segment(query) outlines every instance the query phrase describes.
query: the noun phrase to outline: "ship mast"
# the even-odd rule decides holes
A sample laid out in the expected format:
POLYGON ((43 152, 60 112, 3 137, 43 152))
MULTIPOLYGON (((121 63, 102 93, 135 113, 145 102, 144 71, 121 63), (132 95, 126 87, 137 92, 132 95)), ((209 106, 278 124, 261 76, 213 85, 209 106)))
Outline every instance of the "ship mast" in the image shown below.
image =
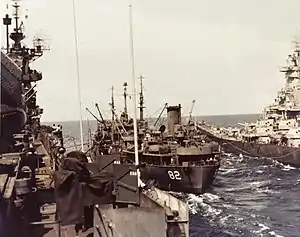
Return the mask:
POLYGON ((112 85, 111 91, 112 89, 111 99, 111 103, 110 103, 112 115, 112 123, 111 125, 112 131, 111 135, 112 133, 112 142, 114 142, 114 137, 115 125, 114 120, 115 122, 115 111, 114 96, 114 88, 112 85))
MULTIPOLYGON (((129 8, 129 21, 130 25, 129 29, 130 33, 130 38, 131 58, 131 67, 132 71, 133 89, 133 100, 134 114, 133 118, 134 126, 134 142, 135 160, 135 165, 139 165, 138 147, 138 143, 137 124, 137 110, 136 87, 135 69, 134 50, 134 44, 133 35, 132 16, 132 6, 130 3, 129 8)), ((138 178, 138 186, 140 186, 140 177, 139 170, 137 170, 138 178)))
POLYGON ((80 76, 79 64, 78 47, 77 30, 76 19, 76 15, 75 0, 72 1, 73 5, 73 22, 74 34, 75 46, 76 60, 77 78, 77 86, 78 100, 79 106, 80 124, 80 131, 81 147, 81 151, 84 152, 84 146, 83 133, 83 129, 82 110, 82 104, 81 95, 80 76))
POLYGON ((9 26, 12 25, 12 17, 11 19, 7 13, 3 19, 3 23, 6 27, 6 46, 7 54, 13 51, 18 54, 19 53, 21 52, 21 42, 25 37, 25 36, 22 31, 21 27, 22 23, 19 26, 19 18, 20 20, 19 11, 20 5, 15 1, 13 6, 15 10, 14 11, 13 17, 15 21, 15 28, 14 28, 12 33, 10 35, 9 32, 9 26), (10 50, 9 37, 14 42, 11 49, 10 50))
POLYGON ((15 12, 13 16, 13 17, 15 20, 15 24, 14 33, 13 31, 10 35, 10 37, 14 42, 13 48, 17 51, 21 49, 21 42, 25 37, 23 33, 19 24, 19 20, 20 16, 19 15, 19 11, 20 5, 16 4, 18 3, 16 1, 13 6, 15 8, 15 12))
POLYGON ((128 97, 127 90, 127 86, 128 86, 127 82, 124 82, 123 86, 124 88, 123 97, 124 95, 124 112, 127 120, 128 116, 127 101, 127 95, 128 97))
POLYGON ((295 49, 296 50, 294 50, 296 54, 296 62, 298 69, 299 74, 300 72, 300 38, 298 38, 294 41, 295 49))
POLYGON ((112 114, 112 122, 114 122, 115 118, 115 113, 114 112, 115 108, 114 99, 114 88, 112 85, 111 91, 112 89, 111 98, 111 103, 110 103, 112 114))
POLYGON ((143 80, 145 77, 144 78, 141 74, 139 78, 140 80, 140 96, 139 100, 140 99, 139 103, 140 107, 139 106, 140 112, 140 122, 143 122, 144 120, 143 111, 144 113, 143 109, 145 108, 144 106, 144 102, 143 87, 143 80))

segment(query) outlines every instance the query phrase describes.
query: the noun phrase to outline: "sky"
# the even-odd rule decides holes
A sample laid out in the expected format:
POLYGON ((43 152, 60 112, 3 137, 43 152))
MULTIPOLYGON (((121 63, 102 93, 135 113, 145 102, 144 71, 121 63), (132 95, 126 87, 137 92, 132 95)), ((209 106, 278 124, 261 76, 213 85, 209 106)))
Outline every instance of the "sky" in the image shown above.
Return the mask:
MULTIPOLYGON (((153 116, 166 103, 172 105, 181 104, 186 115, 192 106, 192 100, 196 100, 193 115, 208 115, 254 113, 260 113, 264 107, 273 101, 278 91, 284 84, 284 75, 279 72, 279 67, 283 65, 292 49, 292 42, 295 36, 300 33, 300 0, 253 0, 249 1, 235 0, 162 0, 131 0, 132 8, 135 61, 135 74, 144 76, 146 115, 153 116)), ((96 113, 94 103, 98 103, 105 117, 110 117, 109 106, 112 85, 115 89, 115 99, 118 113, 123 110, 122 85, 127 81, 129 93, 132 94, 133 82, 131 68, 129 21, 129 0, 75 0, 78 47, 79 74, 81 89, 83 119, 92 118, 84 108, 88 108, 96 113)), ((79 119, 79 105, 78 101, 75 36, 74 32, 72 0, 22 0, 22 15, 28 14, 28 18, 24 21, 27 46, 31 43, 32 38, 37 35, 44 37, 51 50, 46 52, 43 57, 34 62, 33 66, 43 73, 43 79, 38 85, 38 104, 45 109, 41 121, 63 121, 79 119)), ((129 102, 129 112, 133 111, 133 98, 129 102)), ((4 28, 2 27, 2 45, 5 45, 4 37, 4 28)), ((136 78, 137 90, 140 82, 136 78)))

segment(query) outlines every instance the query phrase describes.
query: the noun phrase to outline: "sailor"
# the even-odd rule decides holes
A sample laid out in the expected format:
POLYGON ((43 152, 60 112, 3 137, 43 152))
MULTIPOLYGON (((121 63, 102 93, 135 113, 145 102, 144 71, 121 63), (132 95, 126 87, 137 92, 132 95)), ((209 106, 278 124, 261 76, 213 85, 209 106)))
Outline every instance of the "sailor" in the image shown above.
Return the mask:
POLYGON ((93 138, 94 142, 99 142, 101 139, 101 134, 99 130, 97 130, 94 135, 94 140, 93 138))
POLYGON ((131 117, 128 122, 129 125, 132 125, 133 123, 133 119, 131 117))
POLYGON ((102 137, 103 139, 107 139, 109 134, 108 133, 107 129, 104 128, 102 131, 102 137))
POLYGON ((63 146, 63 138, 62 125, 57 126, 59 127, 58 132, 57 130, 57 135, 60 142, 60 145, 63 146))
POLYGON ((59 125, 57 126, 56 127, 56 128, 54 132, 57 133, 61 131, 61 126, 59 125))
POLYGON ((144 151, 144 143, 145 142, 141 143, 141 150, 144 151))

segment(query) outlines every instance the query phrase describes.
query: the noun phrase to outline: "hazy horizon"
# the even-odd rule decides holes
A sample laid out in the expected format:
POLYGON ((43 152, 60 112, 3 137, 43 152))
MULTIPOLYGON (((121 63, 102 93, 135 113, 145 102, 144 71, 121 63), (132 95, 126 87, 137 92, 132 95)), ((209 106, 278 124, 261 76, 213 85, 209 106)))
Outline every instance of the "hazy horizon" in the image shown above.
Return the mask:
MULTIPOLYGON (((132 0, 136 77, 141 74, 147 77, 144 81, 146 114, 153 115, 166 101, 170 104, 182 104, 183 110, 190 111, 192 100, 196 100, 194 114, 200 115, 249 114, 256 114, 273 101, 278 91, 285 83, 284 75, 279 72, 279 66, 283 65, 292 48, 291 42, 299 32, 300 26, 300 0, 270 0, 260 1, 220 0, 216 1, 190 0, 184 2, 177 0, 152 1, 140 0, 132 0)), ((76 0, 77 33, 79 44, 79 58, 83 119, 92 118, 85 111, 86 107, 93 110, 95 102, 99 103, 104 115, 109 116, 109 105, 111 94, 110 86, 115 86, 115 100, 118 114, 123 108, 122 85, 127 80, 129 95, 132 90, 129 38, 129 1, 119 0, 90 0, 82 1, 76 0)), ((79 110, 77 94, 77 81, 73 23, 72 1, 44 0, 22 0, 22 16, 28 14, 28 19, 24 20, 26 39, 25 43, 29 46, 34 35, 45 37, 51 48, 44 56, 33 63, 32 67, 42 72, 44 79, 38 83, 38 103, 44 110, 42 121, 58 121, 79 120, 79 110)), ((2 26, 2 45, 5 45, 5 30, 2 26)), ((133 101, 128 100, 129 112, 132 113, 133 101)), ((10 5, 10 1, 4 1, 10 5)))

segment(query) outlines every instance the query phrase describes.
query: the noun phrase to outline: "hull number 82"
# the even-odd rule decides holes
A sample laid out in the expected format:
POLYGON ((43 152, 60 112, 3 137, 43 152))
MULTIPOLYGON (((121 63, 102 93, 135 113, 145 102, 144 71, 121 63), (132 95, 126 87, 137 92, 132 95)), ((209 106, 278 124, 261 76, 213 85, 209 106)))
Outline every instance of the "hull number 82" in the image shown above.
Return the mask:
POLYGON ((168 173, 170 179, 175 180, 181 180, 182 178, 179 172, 180 171, 173 171, 169 170, 168 173))

